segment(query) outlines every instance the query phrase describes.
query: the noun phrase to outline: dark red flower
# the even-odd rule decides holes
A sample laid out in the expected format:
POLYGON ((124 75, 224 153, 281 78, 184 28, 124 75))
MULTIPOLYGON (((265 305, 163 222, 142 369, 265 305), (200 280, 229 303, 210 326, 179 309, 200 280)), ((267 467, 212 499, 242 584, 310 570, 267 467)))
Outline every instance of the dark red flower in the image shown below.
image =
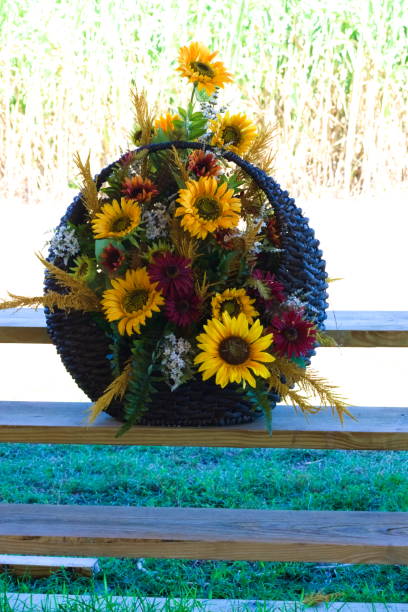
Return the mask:
POLYGON ((158 282, 158 286, 162 291, 165 297, 185 296, 193 293, 193 277, 190 265, 192 260, 174 254, 170 252, 165 252, 154 256, 152 263, 148 267, 148 272, 149 276, 153 282, 158 282))
POLYGON ((115 274, 119 269, 125 261, 125 256, 123 252, 119 249, 111 244, 105 247, 101 253, 99 260, 101 266, 106 269, 109 274, 115 274))
POLYGON ((185 327, 196 321, 199 318, 200 314, 201 301, 198 296, 194 294, 183 296, 175 296, 166 299, 165 310, 166 315, 170 321, 182 327, 185 327))
POLYGON ((119 163, 123 166, 127 166, 131 164, 134 160, 134 153, 135 152, 129 151, 123 155, 122 156, 119 161, 119 163))
POLYGON ((121 194, 128 198, 141 202, 148 202, 159 193, 158 189, 150 179, 144 179, 142 176, 138 175, 130 178, 125 178, 121 190, 121 194))
POLYGON ((213 235, 216 241, 223 249, 228 250, 234 250, 234 244, 233 240, 234 236, 233 230, 229 228, 223 228, 216 230, 213 235))
POLYGON ((218 176, 222 170, 214 154, 210 152, 206 152, 202 150, 197 150, 189 155, 187 165, 188 170, 194 174, 198 177, 207 176, 218 176))
POLYGON ((280 234, 278 230, 278 226, 277 221, 275 216, 272 216, 267 223, 266 234, 270 242, 277 248, 281 248, 281 238, 280 234))
POLYGON ((262 296, 260 290, 255 287, 255 288, 250 291, 251 295, 256 298, 257 307, 264 312, 270 312, 276 309, 286 299, 284 286, 276 278, 274 274, 256 268, 252 273, 252 277, 258 281, 259 281, 269 294, 269 297, 262 296))
POLYGON ((285 357, 298 357, 305 356, 314 347, 316 340, 316 329, 313 323, 303 318, 303 311, 295 310, 286 310, 273 318, 270 330, 273 334, 273 348, 278 355, 285 357))

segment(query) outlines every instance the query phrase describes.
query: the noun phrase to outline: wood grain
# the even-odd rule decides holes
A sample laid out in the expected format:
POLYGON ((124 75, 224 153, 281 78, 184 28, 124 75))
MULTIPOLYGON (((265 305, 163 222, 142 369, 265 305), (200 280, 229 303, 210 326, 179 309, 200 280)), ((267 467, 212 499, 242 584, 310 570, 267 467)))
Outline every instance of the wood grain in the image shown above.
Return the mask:
POLYGON ((400 564, 408 563, 408 513, 239 510, 203 508, 170 508, 103 506, 65 506, 14 504, 0 504, 0 544, 5 553, 52 554, 121 557, 152 557, 165 558, 324 562, 400 564))
POLYGON ((98 559, 94 558, 67 557, 45 556, 7 555, 0 555, 0 572, 6 572, 10 574, 18 576, 29 575, 32 577, 45 577, 49 576, 62 568, 83 576, 90 577, 99 571, 98 559))
POLYGON ((352 411, 357 420, 346 418, 342 427, 337 417, 327 409, 318 414, 306 417, 287 406, 278 406, 273 412, 273 433, 269 436, 262 419, 252 424, 225 427, 177 428, 137 426, 132 428, 123 437, 115 438, 119 426, 118 422, 106 414, 102 414, 92 426, 87 425, 85 417, 88 403, 4 402, 0 403, 0 442, 52 443, 71 444, 108 444, 164 446, 228 447, 245 448, 298 448, 364 450, 408 450, 408 408, 354 407, 352 411))
MULTIPOLYGON (((341 346, 352 347, 366 347, 370 346, 385 347, 408 347, 408 311, 329 311, 326 326, 327 331, 341 346)), ((18 311, 12 310, 0 311, 0 343, 47 343, 51 342, 46 330, 43 310, 22 309, 18 311)))

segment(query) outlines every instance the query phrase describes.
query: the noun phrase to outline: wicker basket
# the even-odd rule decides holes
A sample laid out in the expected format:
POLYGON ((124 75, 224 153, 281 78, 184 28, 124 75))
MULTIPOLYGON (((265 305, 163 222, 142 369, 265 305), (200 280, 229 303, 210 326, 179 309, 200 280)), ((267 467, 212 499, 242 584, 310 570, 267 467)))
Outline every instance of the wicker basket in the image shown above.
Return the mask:
MULTIPOLYGON (((223 151, 222 156, 227 160, 233 162, 246 172, 264 192, 274 209, 281 237, 282 249, 277 269, 272 270, 290 294, 299 293, 306 302, 306 315, 314 320, 319 328, 323 327, 327 303, 325 263, 313 231, 292 198, 274 180, 259 169, 230 151, 223 151)), ((175 426, 194 426, 225 425, 249 422, 261 415, 261 410, 254 408, 246 398, 234 390, 231 385, 223 389, 211 382, 197 379, 184 384, 172 392, 166 384, 159 387, 148 410, 142 417, 140 424, 175 426)), ((112 373, 107 357, 110 351, 109 340, 93 315, 89 313, 54 311, 46 311, 46 320, 49 334, 66 368, 81 389, 95 402, 112 380, 112 373)), ((70 221, 76 224, 84 222, 86 212, 79 194, 74 199, 60 223, 60 228, 70 221)), ((148 145, 137 150, 147 149, 150 153, 175 147, 179 149, 213 149, 207 145, 195 142, 177 141, 148 145)), ((117 161, 102 171, 97 178, 98 190, 109 176, 117 161)), ((120 402, 114 402, 107 411, 117 419, 122 420, 122 408, 120 402)), ((71 262, 65 265, 50 249, 49 259, 64 269, 68 269, 71 262)), ((54 285, 50 277, 46 276, 45 289, 61 290, 54 285)), ((279 399, 276 393, 271 393, 270 399, 272 408, 279 399)))

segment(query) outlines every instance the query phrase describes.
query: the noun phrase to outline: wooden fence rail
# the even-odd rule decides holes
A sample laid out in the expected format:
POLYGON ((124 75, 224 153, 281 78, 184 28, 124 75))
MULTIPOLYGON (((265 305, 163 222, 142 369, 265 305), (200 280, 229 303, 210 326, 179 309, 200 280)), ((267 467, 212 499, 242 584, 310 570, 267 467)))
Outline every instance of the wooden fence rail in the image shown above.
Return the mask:
MULTIPOLYGON (((408 512, 335 512, 240 510, 202 508, 145 508, 0 504, 0 553, 89 555, 104 556, 228 559, 408 564, 408 512)), ((328 411, 306 418, 284 406, 278 406, 274 412, 272 437, 266 433, 262 423, 229 427, 191 428, 134 427, 122 439, 114 437, 119 425, 105 414, 96 425, 88 426, 83 418, 87 403, 12 402, 2 401, 0 405, 0 442, 201 446, 350 449, 369 450, 408 450, 408 407, 356 407, 352 410, 358 421, 346 420, 343 427, 328 411)), ((327 330, 341 345, 349 347, 408 347, 408 312, 350 312, 329 313, 327 330)), ((23 310, 17 313, 4 311, 0 313, 0 343, 48 343, 43 313, 23 310)))

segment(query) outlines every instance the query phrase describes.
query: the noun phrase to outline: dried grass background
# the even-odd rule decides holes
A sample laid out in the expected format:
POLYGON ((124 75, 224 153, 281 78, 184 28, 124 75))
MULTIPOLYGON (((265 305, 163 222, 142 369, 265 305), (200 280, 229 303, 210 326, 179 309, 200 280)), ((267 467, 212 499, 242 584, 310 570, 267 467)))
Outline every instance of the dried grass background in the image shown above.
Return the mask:
POLYGON ((197 39, 220 51, 220 57, 236 76, 235 84, 224 93, 225 102, 252 115, 261 114, 279 126, 275 142, 277 152, 276 175, 293 194, 316 195, 325 190, 345 195, 363 190, 382 190, 406 180, 407 102, 407 36, 405 0, 344 0, 340 4, 326 0, 181 0, 86 0, 0 0, 0 161, 1 195, 32 202, 47 196, 60 198, 75 181, 74 153, 78 150, 84 159, 90 150, 93 171, 97 171, 126 148, 133 119, 129 92, 132 80, 148 89, 150 102, 159 101, 159 110, 167 110, 165 103, 186 103, 191 89, 175 73, 178 46, 197 39))

